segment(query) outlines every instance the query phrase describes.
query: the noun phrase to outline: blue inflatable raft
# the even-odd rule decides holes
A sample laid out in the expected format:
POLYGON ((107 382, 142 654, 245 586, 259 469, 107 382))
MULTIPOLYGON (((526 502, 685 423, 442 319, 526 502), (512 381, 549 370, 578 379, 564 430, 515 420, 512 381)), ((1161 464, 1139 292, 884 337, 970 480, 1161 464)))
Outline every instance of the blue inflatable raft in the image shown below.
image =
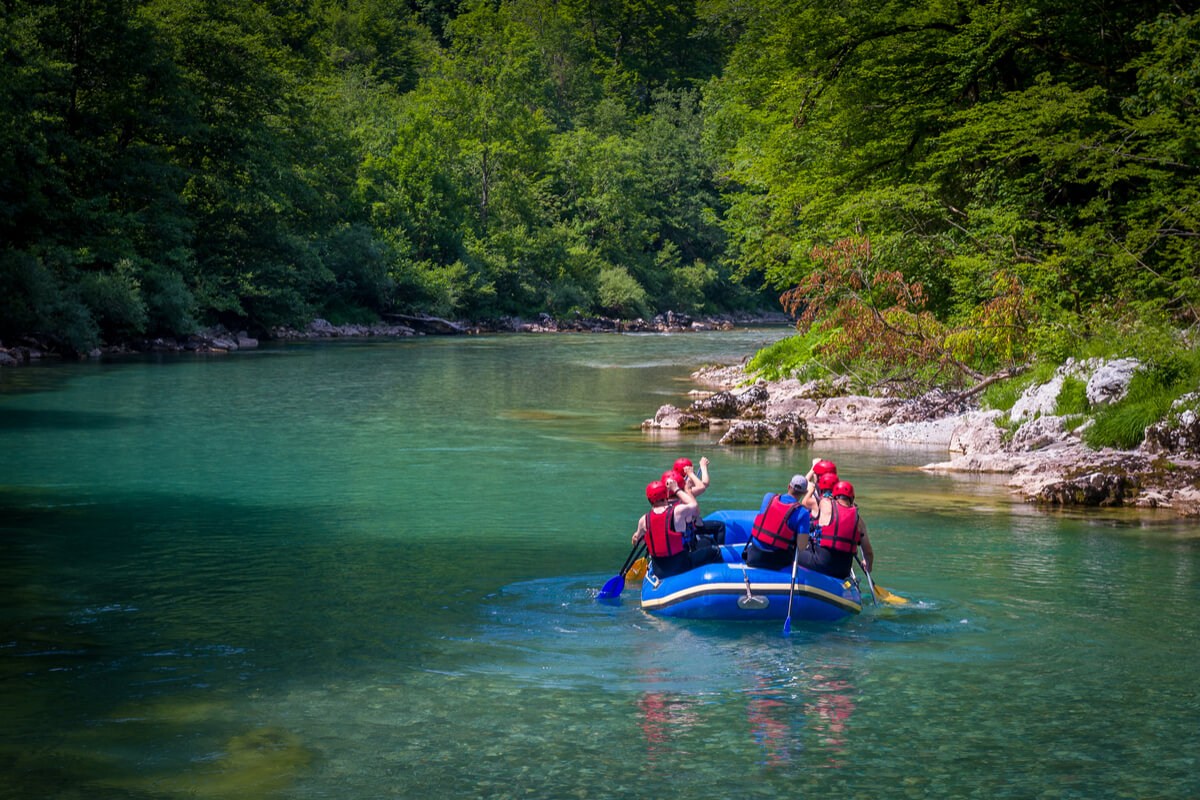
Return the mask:
MULTIPOLYGON (((724 563, 713 563, 660 581, 648 570, 641 591, 642 608, 654 614, 677 617, 731 620, 783 620, 787 616, 791 571, 750 568, 741 559, 742 548, 748 539, 756 512, 751 511, 717 511, 705 519, 724 521, 726 526, 726 543, 721 548, 724 563), (749 579, 751 601, 747 601, 746 577, 749 579)), ((791 613, 792 620, 837 621, 862 611, 862 598, 857 583, 848 579, 840 580, 802 567, 797 570, 791 613)))

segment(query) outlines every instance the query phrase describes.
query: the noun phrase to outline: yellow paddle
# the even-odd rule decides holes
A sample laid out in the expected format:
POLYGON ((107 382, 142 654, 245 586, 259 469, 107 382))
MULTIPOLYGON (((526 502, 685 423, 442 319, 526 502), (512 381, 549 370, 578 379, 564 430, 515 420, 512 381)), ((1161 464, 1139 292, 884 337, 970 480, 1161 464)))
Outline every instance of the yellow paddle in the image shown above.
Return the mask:
POLYGON ((909 601, 908 599, 893 593, 879 585, 875 583, 874 587, 876 596, 878 599, 890 604, 899 606, 907 604, 909 601))
POLYGON ((861 558, 855 553, 854 558, 862 569, 867 578, 868 584, 873 596, 877 602, 881 600, 892 605, 906 605, 909 601, 905 598, 894 594, 875 583, 861 558))
POLYGON ((626 580, 631 583, 635 583, 643 580, 647 569, 647 559, 643 557, 635 561, 625 574, 626 580))

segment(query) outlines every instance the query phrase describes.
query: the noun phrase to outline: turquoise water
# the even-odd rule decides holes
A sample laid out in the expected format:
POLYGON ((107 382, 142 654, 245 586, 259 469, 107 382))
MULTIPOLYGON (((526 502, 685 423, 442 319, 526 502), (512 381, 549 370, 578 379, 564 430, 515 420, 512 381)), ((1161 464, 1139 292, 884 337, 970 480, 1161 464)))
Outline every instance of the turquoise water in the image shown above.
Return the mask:
POLYGON ((750 507, 819 451, 800 448, 721 448, 713 435, 646 435, 637 426, 663 402, 687 403, 688 374, 699 362, 736 360, 783 330, 664 336, 508 336, 288 346, 214 358, 183 357, 0 370, 0 798, 792 797, 1181 798, 1200 796, 1197 681, 1200 527, 1166 513, 1096 512, 1044 513, 1013 502, 993 479, 928 476, 913 467, 942 457, 936 450, 848 442, 821 447, 856 485, 876 549, 878 582, 913 601, 906 608, 872 608, 842 625, 765 626, 664 620, 642 614, 630 590, 619 606, 597 604, 593 595, 624 561, 647 483, 680 455, 711 458, 713 482, 704 507, 750 507))

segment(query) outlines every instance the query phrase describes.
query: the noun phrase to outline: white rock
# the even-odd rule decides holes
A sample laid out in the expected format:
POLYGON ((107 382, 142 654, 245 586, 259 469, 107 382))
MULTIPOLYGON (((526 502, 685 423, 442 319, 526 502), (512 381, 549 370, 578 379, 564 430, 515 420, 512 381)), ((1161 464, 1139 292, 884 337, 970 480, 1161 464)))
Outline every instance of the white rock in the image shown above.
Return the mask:
POLYGON ((882 424, 888 421, 902 401, 892 398, 880 398, 856 395, 829 398, 821 404, 820 414, 826 416, 841 416, 845 421, 875 424, 882 424))
POLYGON ((1042 449, 1050 445, 1063 440, 1066 436, 1064 418, 1060 416, 1049 415, 1038 417, 1023 424, 1014 434, 1010 446, 1013 451, 1024 452, 1042 449))
POLYGON ((879 431, 878 438, 897 442, 948 446, 952 439, 954 433, 962 423, 964 415, 959 415, 929 421, 904 423, 888 426, 879 431))
POLYGON ((996 410, 972 411, 958 418, 958 422, 951 434, 948 450, 952 452, 967 454, 1000 452, 1003 448, 1003 430, 996 425, 996 420, 1004 416, 1004 412, 996 410))
POLYGON ((1063 386, 1064 376, 1056 373, 1047 383, 1030 386, 1025 390, 1009 412, 1009 417, 1014 421, 1030 418, 1040 415, 1049 415, 1054 413, 1058 396, 1063 386))
POLYGON ((1089 403, 1093 406, 1108 404, 1121 399, 1126 394, 1131 377, 1141 364, 1136 359, 1126 358, 1104 363, 1097 368, 1088 379, 1086 387, 1086 395, 1089 403))
POLYGON ((932 472, 997 473, 1011 473, 1025 465, 1028 461, 1028 457, 1020 457, 1005 453, 975 453, 954 458, 948 461, 928 464, 920 468, 932 472))

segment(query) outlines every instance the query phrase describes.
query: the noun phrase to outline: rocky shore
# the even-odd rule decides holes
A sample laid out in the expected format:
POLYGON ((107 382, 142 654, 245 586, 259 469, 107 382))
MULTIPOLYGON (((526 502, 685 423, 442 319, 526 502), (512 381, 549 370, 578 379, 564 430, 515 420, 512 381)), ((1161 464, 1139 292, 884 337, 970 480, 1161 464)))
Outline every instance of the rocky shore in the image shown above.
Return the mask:
POLYGON ((1008 413, 981 409, 948 393, 934 392, 915 399, 845 394, 846 381, 758 380, 745 386, 748 378, 740 366, 706 367, 691 376, 706 388, 687 409, 664 404, 642 429, 723 430, 720 444, 805 443, 834 439, 871 439, 945 447, 946 459, 921 466, 931 472, 997 473, 1005 476, 1013 492, 1029 503, 1054 505, 1128 506, 1172 509, 1186 516, 1200 516, 1200 392, 1181 397, 1165 419, 1147 430, 1145 442, 1135 450, 1091 449, 1081 438, 1090 423, 1054 414, 1056 399, 1067 375, 1086 382, 1088 400, 1093 408, 1122 398, 1138 363, 1122 360, 1109 362, 1072 362, 1063 365, 1049 382, 1030 386, 1008 413))
MULTIPOLYGON (((729 330, 739 326, 793 323, 793 319, 781 313, 768 312, 724 314, 698 317, 668 311, 651 319, 620 320, 611 318, 575 316, 561 320, 544 313, 532 319, 509 317, 478 321, 453 321, 426 315, 390 314, 386 323, 334 325, 323 319, 315 319, 302 329, 284 326, 271 328, 262 336, 265 341, 293 341, 352 338, 392 338, 431 335, 465 335, 504 332, 539 333, 570 333, 675 332, 729 330)), ((215 326, 185 337, 163 337, 136 339, 79 353, 61 343, 44 337, 28 336, 9 346, 0 343, 0 367, 18 366, 46 359, 63 358, 83 359, 125 354, 163 352, 187 352, 219 354, 257 348, 260 340, 245 330, 234 332, 222 326, 215 326)))

